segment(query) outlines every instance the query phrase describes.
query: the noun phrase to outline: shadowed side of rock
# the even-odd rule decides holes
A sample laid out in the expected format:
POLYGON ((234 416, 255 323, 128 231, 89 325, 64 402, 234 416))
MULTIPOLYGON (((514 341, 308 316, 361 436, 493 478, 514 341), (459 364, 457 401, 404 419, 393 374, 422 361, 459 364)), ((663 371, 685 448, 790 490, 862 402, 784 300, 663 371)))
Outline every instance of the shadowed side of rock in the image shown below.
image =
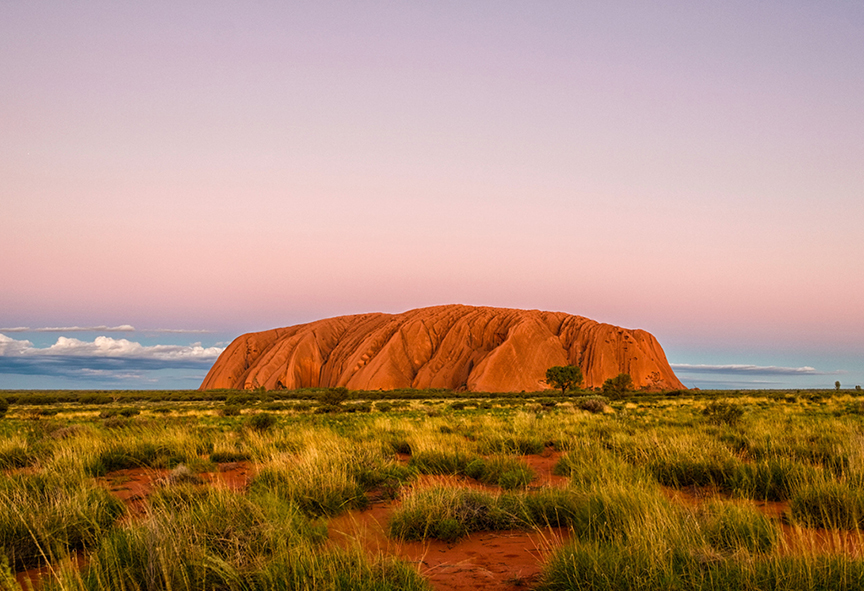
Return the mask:
POLYGON ((243 335, 234 340, 214 364, 200 389, 230 388, 253 389, 262 386, 268 389, 345 386, 350 389, 441 388, 492 392, 544 390, 544 373, 550 366, 573 364, 582 368, 586 387, 595 387, 620 373, 630 373, 636 388, 661 389, 683 389, 657 341, 650 333, 603 324, 583 317, 557 312, 449 305, 418 309, 395 315, 379 313, 336 317, 306 324, 243 335))

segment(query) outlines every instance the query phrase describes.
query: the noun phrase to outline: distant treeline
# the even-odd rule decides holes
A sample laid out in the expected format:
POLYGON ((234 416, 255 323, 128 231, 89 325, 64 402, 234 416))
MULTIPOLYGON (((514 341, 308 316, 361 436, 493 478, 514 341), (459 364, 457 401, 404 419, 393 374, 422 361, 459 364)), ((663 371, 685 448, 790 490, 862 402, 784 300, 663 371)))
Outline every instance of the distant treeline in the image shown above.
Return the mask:
MULTIPOLYGON (((11 405, 41 406, 45 405, 77 403, 83 405, 98 405, 126 402, 215 402, 231 400, 248 404, 284 401, 316 401, 326 396, 333 388, 308 388, 293 390, 265 390, 260 388, 256 390, 221 389, 204 391, 196 390, 0 390, 0 396, 11 405)), ((572 390, 565 395, 553 390, 530 392, 484 392, 456 391, 445 389, 405 389, 367 391, 363 390, 349 391, 345 399, 370 401, 383 400, 468 400, 472 399, 535 400, 539 398, 562 401, 594 394, 593 390, 572 390)), ((695 389, 658 392, 635 391, 623 393, 618 399, 645 402, 684 397, 701 399, 754 397, 791 402, 802 400, 817 401, 839 395, 861 396, 863 391, 855 389, 733 390, 701 390, 695 389)))

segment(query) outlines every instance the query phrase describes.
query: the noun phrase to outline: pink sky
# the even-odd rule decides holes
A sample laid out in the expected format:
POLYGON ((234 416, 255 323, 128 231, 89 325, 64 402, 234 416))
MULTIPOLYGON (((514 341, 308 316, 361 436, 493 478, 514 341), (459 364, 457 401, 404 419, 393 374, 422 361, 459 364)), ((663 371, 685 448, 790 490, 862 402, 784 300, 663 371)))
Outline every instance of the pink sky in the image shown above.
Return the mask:
MULTIPOLYGON (((722 349, 739 363, 758 363, 779 351, 808 350, 817 356, 864 353, 864 261, 860 251, 864 212, 864 7, 854 2, 671 4, 661 9, 637 2, 582 6, 571 3, 333 4, 160 3, 128 4, 4 3, 0 8, 0 279, 0 327, 98 324, 198 328, 233 334, 348 313, 404 310, 443 302, 560 310, 651 332, 682 362, 707 362, 703 349, 722 349)), ((864 374, 863 362, 834 367, 864 374)))

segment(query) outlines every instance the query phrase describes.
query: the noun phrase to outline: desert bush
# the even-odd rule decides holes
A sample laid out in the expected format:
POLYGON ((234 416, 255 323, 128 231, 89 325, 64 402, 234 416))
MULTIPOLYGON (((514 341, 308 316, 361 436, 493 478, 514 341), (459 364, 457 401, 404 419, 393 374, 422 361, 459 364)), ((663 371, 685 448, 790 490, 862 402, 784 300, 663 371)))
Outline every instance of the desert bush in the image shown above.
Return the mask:
POLYGON ((344 387, 332 387, 334 388, 329 388, 321 393, 319 399, 321 405, 329 407, 334 406, 339 406, 348 399, 349 395, 348 389, 344 387))
POLYGON ((368 402, 360 402, 349 404, 343 405, 342 410, 347 413, 366 413, 372 411, 372 403, 367 401, 368 402))
POLYGON ((269 431, 277 422, 276 416, 268 413, 258 413, 249 417, 245 423, 247 427, 255 431, 262 432, 269 431))
POLYGON ((240 406, 234 405, 227 405, 220 409, 219 413, 221 416, 228 417, 239 416, 242 410, 240 406))
POLYGON ((250 394, 237 394, 226 397, 225 402, 225 406, 236 407, 242 408, 250 405, 254 403, 256 397, 250 394))
POLYGON ((603 413, 608 407, 608 401, 605 397, 593 396, 581 397, 574 399, 574 404, 579 408, 593 414, 603 413))
POLYGON ((740 405, 733 403, 721 401, 713 401, 706 406, 702 413, 710 424, 723 424, 731 426, 737 425, 744 414, 744 410, 740 405))
POLYGON ((633 390, 633 384, 631 376, 625 373, 622 373, 615 377, 607 379, 602 386, 602 391, 608 398, 615 399, 621 398, 626 393, 633 390))
POLYGON ((83 405, 104 405, 113 402, 113 397, 103 394, 98 394, 94 393, 92 394, 83 394, 78 397, 78 402, 83 405))

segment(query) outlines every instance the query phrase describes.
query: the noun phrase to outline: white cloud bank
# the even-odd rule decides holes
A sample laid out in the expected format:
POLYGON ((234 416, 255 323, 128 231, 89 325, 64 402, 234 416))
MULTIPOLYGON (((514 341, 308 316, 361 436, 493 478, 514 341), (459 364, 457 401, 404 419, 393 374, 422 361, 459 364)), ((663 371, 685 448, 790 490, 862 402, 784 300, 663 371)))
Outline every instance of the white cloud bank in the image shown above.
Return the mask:
POLYGON ((814 368, 809 366, 795 367, 769 366, 762 366, 742 364, 715 365, 689 364, 679 364, 671 363, 670 365, 674 371, 697 373, 730 374, 745 375, 811 375, 815 376, 820 375, 832 375, 839 372, 826 372, 818 371, 814 368))
POLYGON ((28 340, 17 340, 0 333, 0 356, 9 357, 74 357, 142 359, 169 361, 211 360, 216 358, 225 349, 221 347, 203 347, 199 342, 188 345, 158 345, 146 346, 134 341, 103 336, 96 337, 92 342, 62 336, 51 346, 42 348, 36 347, 28 340))

